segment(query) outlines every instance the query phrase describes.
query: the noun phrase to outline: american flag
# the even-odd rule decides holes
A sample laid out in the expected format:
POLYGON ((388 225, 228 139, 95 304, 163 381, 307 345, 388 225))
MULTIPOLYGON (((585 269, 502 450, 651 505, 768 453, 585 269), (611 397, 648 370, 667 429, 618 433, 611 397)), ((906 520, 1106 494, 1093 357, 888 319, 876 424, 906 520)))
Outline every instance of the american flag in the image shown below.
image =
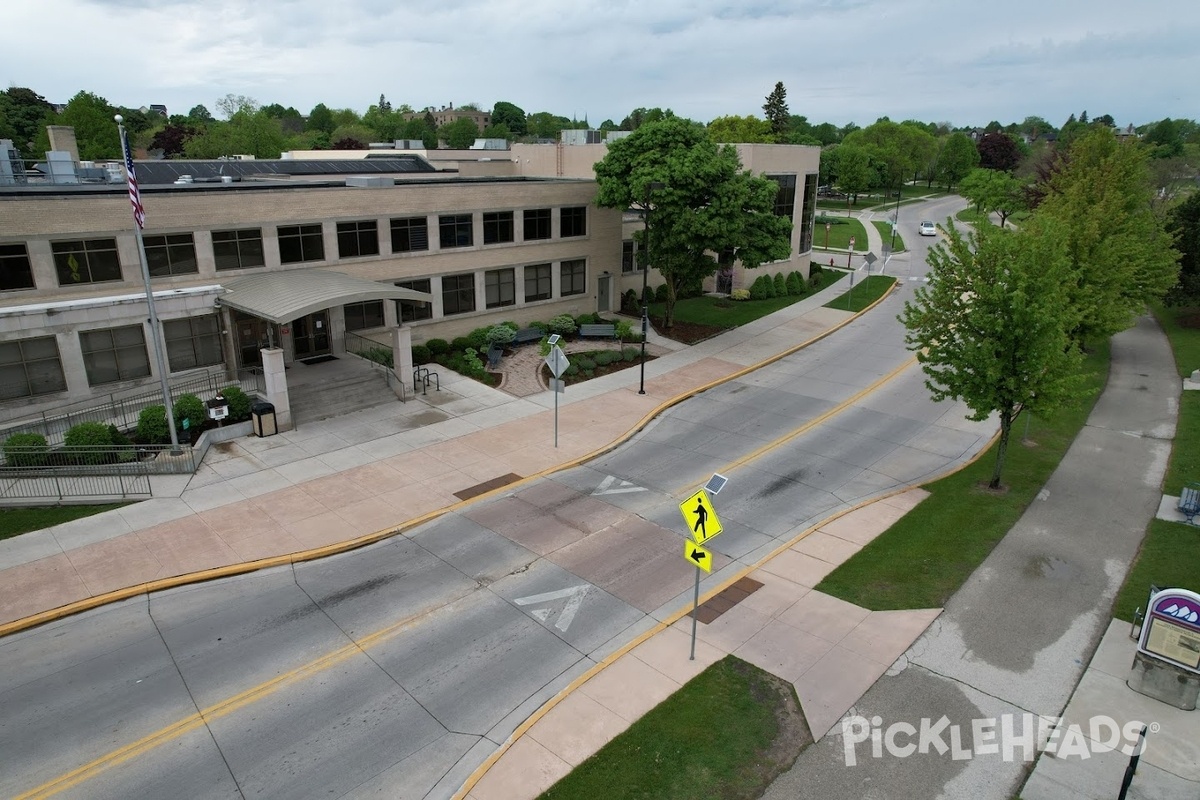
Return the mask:
POLYGON ((133 208, 133 216, 140 229, 144 228, 145 218, 145 212, 141 200, 133 163, 132 155, 127 138, 122 130, 122 140, 127 177, 129 198, 133 208))

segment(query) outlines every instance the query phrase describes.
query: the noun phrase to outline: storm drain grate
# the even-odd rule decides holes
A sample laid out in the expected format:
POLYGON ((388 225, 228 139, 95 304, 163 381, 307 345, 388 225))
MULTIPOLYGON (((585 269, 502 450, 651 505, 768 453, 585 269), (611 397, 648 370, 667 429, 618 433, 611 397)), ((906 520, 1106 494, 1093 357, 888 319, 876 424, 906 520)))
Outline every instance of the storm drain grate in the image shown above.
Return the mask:
POLYGON ((461 500, 467 500, 512 483, 521 480, 523 476, 513 473, 507 474, 459 491, 453 494, 461 500))
POLYGON ((731 586, 725 589, 698 607, 697 614, 698 621, 706 624, 710 624, 731 608, 762 587, 762 583, 747 577, 744 577, 731 586))

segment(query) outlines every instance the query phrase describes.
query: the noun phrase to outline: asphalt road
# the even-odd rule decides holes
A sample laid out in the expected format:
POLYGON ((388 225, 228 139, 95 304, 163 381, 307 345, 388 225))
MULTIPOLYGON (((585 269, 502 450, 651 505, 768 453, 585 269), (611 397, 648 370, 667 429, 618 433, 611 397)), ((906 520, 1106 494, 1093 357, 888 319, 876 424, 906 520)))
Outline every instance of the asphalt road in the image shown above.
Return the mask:
MULTIPOLYGON (((901 231, 912 250, 887 266, 902 279, 901 289, 871 313, 810 348, 675 406, 628 443, 596 461, 470 506, 385 543, 326 560, 168 591, 74 617, 0 641, 0 795, 103 797, 447 797, 532 711, 605 656, 689 601, 693 571, 682 559, 683 525, 676 506, 715 470, 731 477, 715 504, 727 531, 710 543, 718 558, 710 586, 806 527, 861 500, 942 473, 986 444, 994 426, 966 422, 961 405, 931 403, 895 316, 922 274, 926 243, 914 230, 922 217, 913 211, 901 231)), ((941 200, 928 214, 954 203, 941 200)))

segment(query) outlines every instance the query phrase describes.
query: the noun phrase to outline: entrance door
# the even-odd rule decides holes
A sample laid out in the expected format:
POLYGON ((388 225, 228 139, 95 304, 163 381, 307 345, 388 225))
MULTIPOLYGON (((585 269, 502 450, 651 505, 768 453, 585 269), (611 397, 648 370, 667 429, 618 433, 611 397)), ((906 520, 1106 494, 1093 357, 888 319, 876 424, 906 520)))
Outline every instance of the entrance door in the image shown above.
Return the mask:
POLYGON ((239 357, 239 367, 244 368, 262 365, 261 350, 269 346, 273 343, 277 346, 280 340, 278 329, 265 320, 235 311, 234 316, 234 324, 236 328, 239 357))
POLYGON ((599 278, 597 300, 597 311, 603 313, 611 311, 610 298, 611 275, 601 275, 599 278))
POLYGON ((331 353, 328 312, 324 310, 295 319, 292 326, 294 358, 298 360, 331 353))

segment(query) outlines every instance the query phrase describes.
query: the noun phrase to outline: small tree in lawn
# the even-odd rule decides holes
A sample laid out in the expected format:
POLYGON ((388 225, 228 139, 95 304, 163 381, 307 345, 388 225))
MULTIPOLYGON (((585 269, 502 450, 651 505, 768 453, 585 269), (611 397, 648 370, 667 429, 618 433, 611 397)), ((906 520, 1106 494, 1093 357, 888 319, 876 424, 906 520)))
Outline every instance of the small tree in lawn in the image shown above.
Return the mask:
POLYGON ((1080 400, 1084 378, 1078 373, 1082 355, 1070 334, 1079 316, 1071 305, 1069 287, 1073 272, 1061 229, 1038 220, 1016 233, 985 225, 966 238, 948 220, 946 241, 932 248, 928 257, 930 282, 916 291, 914 301, 907 302, 899 318, 906 328, 906 343, 916 352, 934 400, 962 399, 974 413, 969 419, 981 421, 996 413, 1000 423, 1000 438, 990 488, 999 489, 1012 425, 1022 412, 1043 414, 1080 400))
MULTIPOLYGON (((701 125, 675 117, 669 117, 644 124, 631 134, 610 144, 605 158, 594 166, 598 183, 597 206, 620 209, 641 208, 648 214, 651 264, 665 279, 667 291, 663 317, 666 328, 672 327, 675 302, 683 291, 715 273, 719 265, 715 254, 730 253, 747 268, 755 268, 766 262, 787 259, 790 254, 791 221, 774 213, 774 204, 779 188, 777 182, 743 171, 734 147, 714 144, 701 125), (661 183, 663 187, 650 192, 651 183, 661 183)), ((639 230, 634 236, 641 242, 645 233, 639 230)))

